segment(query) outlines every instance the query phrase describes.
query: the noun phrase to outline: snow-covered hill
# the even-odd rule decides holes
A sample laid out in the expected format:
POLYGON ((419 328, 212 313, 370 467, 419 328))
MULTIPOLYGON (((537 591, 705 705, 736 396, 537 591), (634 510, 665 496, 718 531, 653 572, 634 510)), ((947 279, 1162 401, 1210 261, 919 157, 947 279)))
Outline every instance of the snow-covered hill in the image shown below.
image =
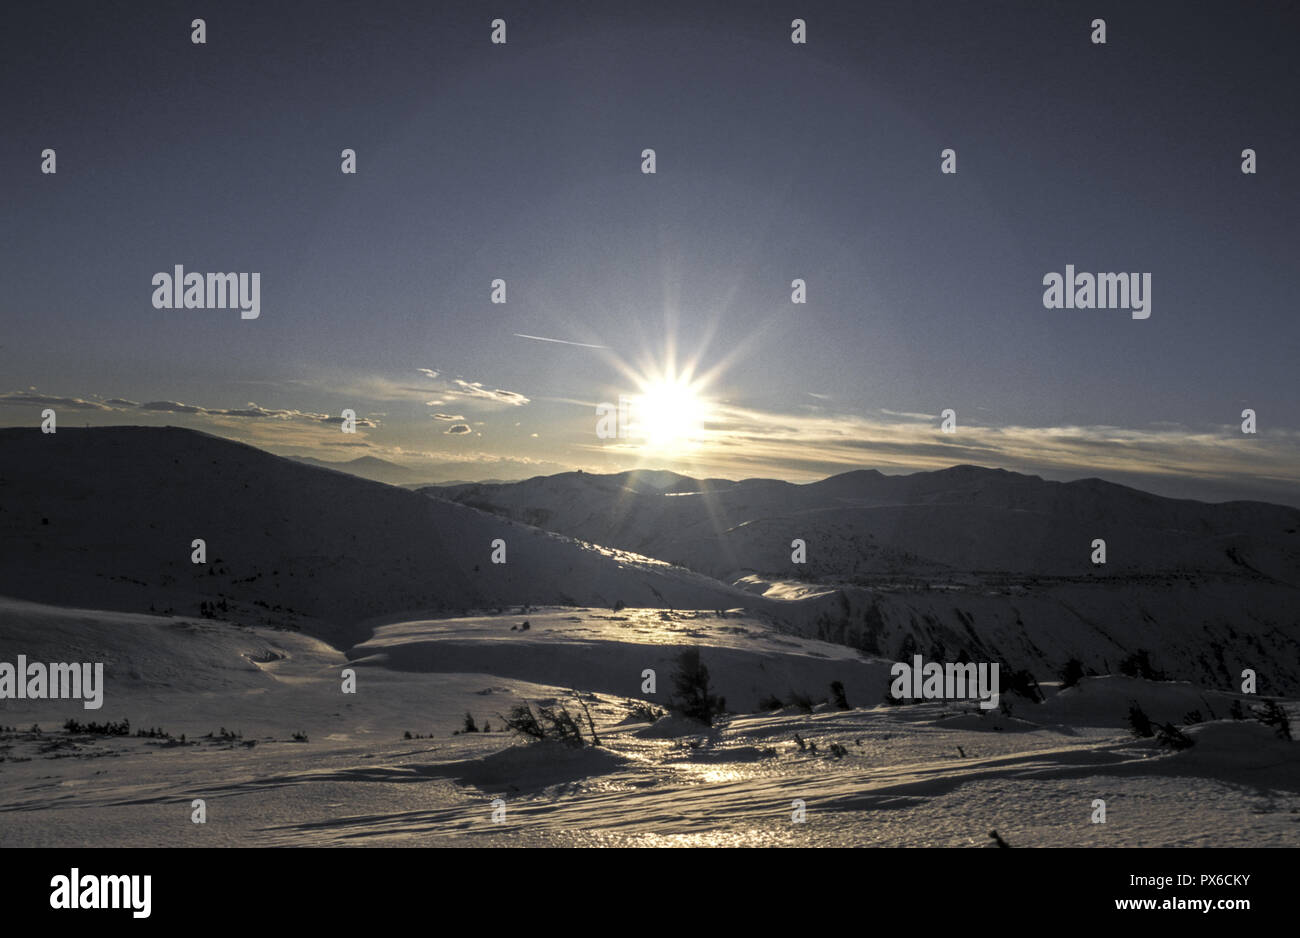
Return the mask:
POLYGON ((1088 679, 1068 691, 1047 684, 1045 703, 1010 697, 1011 715, 943 701, 907 706, 882 705, 888 665, 815 641, 791 638, 750 617, 636 609, 540 608, 521 615, 382 622, 370 640, 343 652, 304 635, 219 621, 52 607, 0 598, 0 661, 22 650, 34 660, 93 660, 105 662, 104 709, 88 713, 78 701, 0 700, 0 841, 7 845, 119 846, 130 845, 903 845, 989 846, 992 827, 1014 846, 1296 845, 1300 787, 1296 746, 1250 716, 1252 698, 1175 683, 1112 677, 1088 679), (729 711, 711 727, 656 712, 669 702, 673 654, 685 646, 697 649, 729 711), (588 713, 601 745, 573 749, 502 733, 501 715, 523 702, 588 713), (1126 714, 1135 703, 1154 721, 1178 723, 1195 745, 1178 752, 1130 734, 1126 714), (61 728, 65 719, 117 721, 163 730, 165 737, 108 736, 61 728), (831 679, 844 684, 849 710, 825 704, 831 679), (768 694, 788 701, 801 694, 813 705, 759 706, 768 694), (340 672, 356 669, 356 694, 341 694, 340 672), (659 671, 657 691, 642 690, 646 668, 659 671), (206 824, 192 823, 194 799, 205 801, 206 824), (1106 801, 1107 823, 1093 823, 1097 798, 1106 801), (468 713, 479 732, 460 733, 468 713))
POLYGON ((364 620, 399 612, 431 614, 546 603, 719 609, 765 601, 686 570, 532 528, 452 502, 306 465, 217 437, 178 428, 65 428, 48 436, 34 429, 0 429, 0 596, 123 611, 216 615, 242 622, 299 627, 343 648, 370 635, 364 620), (192 563, 194 539, 206 542, 206 563, 192 563), (492 562, 496 540, 505 544, 505 563, 492 562))
POLYGON ((915 650, 936 659, 973 657, 1031 670, 1041 679, 1052 676, 1072 657, 1097 673, 1111 673, 1141 650, 1168 676, 1227 689, 1239 683, 1242 668, 1256 670, 1264 692, 1296 693, 1300 683, 1300 510, 1255 502, 1214 504, 1168 499, 1094 479, 1060 483, 1004 471, 964 466, 903 477, 858 470, 804 486, 764 479, 732 482, 659 474, 654 486, 629 473, 607 476, 573 473, 512 483, 441 488, 438 494, 521 522, 680 564, 786 604, 781 616, 789 628, 807 636, 851 645, 869 654, 904 659, 915 650), (1106 541, 1106 564, 1092 563, 1093 540, 1106 541), (807 563, 792 562, 793 540, 806 542, 807 563))
POLYGON ((698 481, 670 473, 568 474, 509 485, 436 488, 422 494, 308 466, 219 438, 173 428, 64 429, 50 436, 28 428, 0 432, 0 595, 68 606, 213 617, 245 624, 297 628, 344 650, 370 637, 375 621, 557 605, 718 610, 740 608, 790 634, 844 645, 869 657, 989 660, 1050 680, 1071 657, 1097 674, 1114 673, 1141 651, 1164 676, 1226 691, 1238 689, 1243 668, 1258 672, 1260 693, 1300 693, 1300 580, 1295 557, 1300 511, 1255 503, 1214 505, 1168 500, 1094 480, 1064 484, 971 466, 903 478, 858 471, 803 487, 768 480, 698 481), (1108 563, 1095 568, 1089 560, 1092 535, 1107 539, 1108 563), (792 539, 807 541, 808 564, 790 563, 792 539), (206 540, 207 562, 191 563, 195 538, 206 540), (491 562, 497 539, 505 543, 506 564, 491 562))
POLYGON ((1255 502, 1206 503, 1165 498, 1093 478, 1063 484, 1002 470, 962 466, 940 471, 890 477, 871 470, 854 471, 806 485, 759 479, 733 482, 660 474, 657 487, 645 483, 646 474, 597 475, 570 473, 510 483, 440 487, 435 494, 568 535, 657 557, 722 579, 752 573, 768 576, 871 582, 883 577, 989 572, 1043 576, 1097 576, 1181 572, 1259 575, 1300 586, 1300 509, 1255 502), (1092 541, 1105 539, 1108 559, 1103 568, 1092 564, 1092 541), (804 539, 808 557, 802 566, 791 562, 791 540, 804 539))

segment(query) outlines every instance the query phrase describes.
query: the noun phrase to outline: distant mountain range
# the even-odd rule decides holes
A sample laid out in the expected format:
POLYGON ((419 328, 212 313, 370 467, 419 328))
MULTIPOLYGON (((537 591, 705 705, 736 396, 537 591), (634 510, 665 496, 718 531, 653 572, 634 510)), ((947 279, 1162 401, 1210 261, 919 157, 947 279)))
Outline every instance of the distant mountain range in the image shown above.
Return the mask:
MULTIPOLYGON (((365 456, 346 461, 334 461, 318 459, 313 457, 287 456, 292 460, 313 466, 343 472, 373 481, 406 487, 443 486, 465 485, 470 483, 462 479, 437 480, 436 476, 464 471, 464 464, 458 463, 437 464, 416 470, 374 456, 365 456)), ((481 481, 491 484, 503 481, 497 479, 486 479, 481 481)))
POLYGON ((308 465, 344 472, 374 481, 395 485, 399 485, 424 481, 428 485, 429 479, 406 467, 372 456, 364 456, 346 461, 331 461, 308 457, 288 457, 308 465))

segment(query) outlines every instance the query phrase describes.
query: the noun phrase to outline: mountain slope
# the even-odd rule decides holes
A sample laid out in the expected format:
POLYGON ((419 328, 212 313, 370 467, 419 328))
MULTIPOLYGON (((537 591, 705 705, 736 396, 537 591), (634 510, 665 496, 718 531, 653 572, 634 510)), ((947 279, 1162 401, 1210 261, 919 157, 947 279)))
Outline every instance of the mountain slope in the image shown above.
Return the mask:
POLYGON ((363 456, 349 461, 331 461, 308 457, 293 456, 289 458, 307 465, 348 473, 362 478, 393 485, 413 484, 423 480, 418 473, 406 467, 372 456, 363 456))
POLYGON ((1300 586, 1300 509, 1253 502, 1207 503, 1164 498, 1096 479, 1062 483, 1000 470, 963 466, 899 477, 858 470, 804 486, 769 480, 683 482, 663 491, 628 485, 624 476, 562 475, 494 485, 481 484, 439 488, 438 495, 513 519, 591 541, 643 553, 727 580, 746 573, 842 580, 983 571, 1040 576, 1120 575, 1171 572, 1259 575, 1300 586), (1103 568, 1091 563, 1093 540, 1105 539, 1108 559, 1103 568), (807 544, 807 563, 791 563, 791 541, 797 537, 807 544))
POLYGON ((514 483, 440 488, 439 494, 528 524, 668 560, 785 603, 784 620, 791 630, 886 657, 996 660, 1049 678, 1071 657, 1097 673, 1112 673, 1142 650, 1169 676, 1230 690, 1245 667, 1258 671, 1261 693, 1300 691, 1300 514, 1296 509, 1254 502, 1211 504, 1163 498, 1096 479, 1060 483, 1004 471, 961 466, 907 476, 886 476, 871 470, 850 472, 805 486, 769 480, 679 482, 658 491, 626 484, 625 477, 569 474, 514 483), (796 538, 806 542, 807 563, 793 563, 791 544, 796 538), (1106 564, 1092 564, 1092 542, 1106 540, 1106 564))
POLYGON ((223 618, 293 626, 346 646, 368 637, 364 619, 410 611, 438 612, 540 603, 719 608, 764 601, 667 564, 595 547, 416 493, 301 464, 231 441, 180 428, 67 428, 49 436, 30 429, 0 429, 0 594, 42 602, 142 612, 171 610, 193 616, 212 603, 223 618), (192 563, 192 540, 206 540, 206 563, 192 563), (505 541, 506 563, 492 564, 493 541, 505 541))

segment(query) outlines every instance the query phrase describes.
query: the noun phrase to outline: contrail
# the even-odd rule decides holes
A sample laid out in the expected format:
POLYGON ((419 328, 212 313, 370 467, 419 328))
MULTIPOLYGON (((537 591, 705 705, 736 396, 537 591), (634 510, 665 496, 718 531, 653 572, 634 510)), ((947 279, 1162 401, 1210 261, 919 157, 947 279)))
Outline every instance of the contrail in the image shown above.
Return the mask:
POLYGON ((531 335, 515 333, 514 336, 533 340, 563 344, 574 346, 596 349, 608 349, 609 347, 601 345, 596 345, 531 335))

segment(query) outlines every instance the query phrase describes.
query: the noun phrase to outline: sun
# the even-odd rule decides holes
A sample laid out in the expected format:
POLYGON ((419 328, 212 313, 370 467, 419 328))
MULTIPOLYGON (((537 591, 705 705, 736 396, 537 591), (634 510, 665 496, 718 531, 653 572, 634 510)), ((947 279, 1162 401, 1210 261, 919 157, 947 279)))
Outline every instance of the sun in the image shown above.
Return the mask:
POLYGON ((707 405, 688 377, 652 379, 641 383, 640 392, 632 401, 632 418, 633 436, 640 438, 646 448, 660 451, 679 452, 698 444, 707 414, 707 405))

